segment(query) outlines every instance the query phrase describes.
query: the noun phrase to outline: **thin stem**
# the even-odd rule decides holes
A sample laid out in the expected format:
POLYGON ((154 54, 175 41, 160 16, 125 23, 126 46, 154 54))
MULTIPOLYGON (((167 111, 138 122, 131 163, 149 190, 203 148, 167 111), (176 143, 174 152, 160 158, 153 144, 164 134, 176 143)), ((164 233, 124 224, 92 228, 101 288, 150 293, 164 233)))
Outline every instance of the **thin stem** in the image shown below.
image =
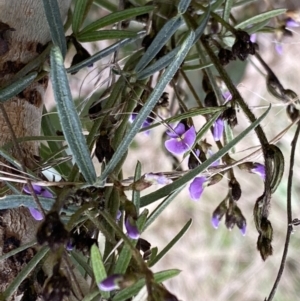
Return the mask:
POLYGON ((300 131, 300 124, 298 121, 298 124, 293 140, 291 144, 292 148, 291 147, 290 163, 288 180, 287 189, 287 230, 285 244, 284 248, 281 262, 279 270, 275 281, 271 291, 267 300, 265 301, 271 301, 273 298, 275 294, 283 273, 285 266, 288 250, 290 241, 290 237, 293 230, 292 221, 292 192, 293 170, 295 157, 295 153, 298 139, 300 131))
MULTIPOLYGON (((208 43, 207 38, 202 36, 201 41, 206 51, 215 67, 225 83, 232 96, 232 102, 231 100, 232 106, 236 101, 250 121, 251 123, 255 122, 256 118, 243 99, 235 86, 232 82, 229 76, 223 67, 220 63, 217 57, 210 47, 208 43)), ((268 214, 268 209, 271 197, 271 191, 270 186, 272 175, 272 159, 268 154, 267 145, 268 147, 268 141, 266 135, 259 124, 255 129, 257 135, 263 150, 266 172, 266 176, 264 192, 264 199, 263 208, 262 213, 263 211, 264 216, 268 214)))

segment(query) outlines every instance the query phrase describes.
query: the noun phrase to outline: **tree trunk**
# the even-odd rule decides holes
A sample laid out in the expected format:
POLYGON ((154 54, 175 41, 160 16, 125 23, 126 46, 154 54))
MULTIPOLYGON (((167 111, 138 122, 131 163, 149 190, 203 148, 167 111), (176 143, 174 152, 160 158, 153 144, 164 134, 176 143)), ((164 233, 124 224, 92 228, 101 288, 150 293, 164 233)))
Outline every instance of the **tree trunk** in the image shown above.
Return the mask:
MULTIPOLYGON (((42 0, 0 0, 0 87, 5 86, 13 76, 29 62, 40 54, 43 47, 51 40, 50 33, 44 12, 42 0)), ((48 78, 46 75, 44 78, 32 84, 27 88, 9 101, 5 103, 5 108, 16 137, 33 136, 40 135, 41 119, 44 97, 48 82, 48 78)), ((12 210, 4 210, 0 211, 0 255, 1 255, 20 245, 30 242, 35 238, 36 231, 38 224, 30 215, 27 208, 20 208, 12 210)), ((22 260, 18 260, 14 257, 0 262, 0 292, 4 291, 32 256, 32 249, 23 254, 22 260)), ((34 165, 34 156, 39 154, 39 142, 27 142, 20 145, 24 162, 27 167, 32 168, 34 165)), ((11 132, 1 112, 0 115, 0 147, 12 141, 11 132)), ((59 0, 62 19, 65 19, 71 0, 59 0)), ((19 160, 15 148, 10 148, 11 153, 19 160)), ((16 300, 17 291, 16 294, 10 300, 16 300)))

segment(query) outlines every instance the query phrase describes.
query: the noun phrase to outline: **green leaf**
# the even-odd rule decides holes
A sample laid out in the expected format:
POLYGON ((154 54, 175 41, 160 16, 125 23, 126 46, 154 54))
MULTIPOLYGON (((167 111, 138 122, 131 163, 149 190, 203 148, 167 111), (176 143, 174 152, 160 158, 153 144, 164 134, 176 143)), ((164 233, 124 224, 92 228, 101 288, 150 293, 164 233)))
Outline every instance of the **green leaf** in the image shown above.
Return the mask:
POLYGON ((176 197, 181 191, 184 186, 182 186, 182 187, 176 190, 162 201, 150 215, 147 220, 143 228, 143 232, 149 227, 164 210, 176 197))
MULTIPOLYGON (((95 290, 87 294, 82 301, 90 301, 99 300, 94 298, 98 297, 101 294, 99 290, 95 290)), ((101 298, 98 299, 101 300, 101 298)))
POLYGON ((240 141, 250 132, 257 127, 260 122, 265 118, 271 109, 271 104, 266 112, 235 138, 226 145, 223 148, 213 155, 199 166, 189 172, 177 180, 172 183, 161 188, 154 192, 142 197, 140 203, 141 207, 148 205, 164 197, 184 185, 198 175, 207 169, 212 163, 216 161, 230 151, 230 149, 234 146, 240 141))
POLYGON ((92 269, 90 265, 86 262, 87 258, 87 257, 82 254, 78 252, 73 250, 70 254, 71 254, 72 259, 76 262, 77 262, 78 265, 83 268, 86 273, 91 277, 93 277, 94 274, 92 269))
MULTIPOLYGON (((36 207, 36 203, 31 195, 6 195, 5 197, 1 198, 0 206, 0 210, 18 208, 19 206, 23 206, 28 208, 31 207, 36 207)), ((51 209, 55 201, 55 199, 42 197, 39 197, 39 200, 43 208, 48 211, 51 209)), ((67 210, 62 209, 62 211, 71 213, 71 214, 75 212, 75 210, 79 208, 76 206, 69 206, 67 210)))
MULTIPOLYGON (((139 214, 139 210, 140 204, 139 206, 140 198, 140 191, 137 191, 133 190, 132 195, 132 201, 136 208, 137 214, 139 214)), ((141 169, 142 167, 140 162, 138 161, 136 165, 134 177, 134 181, 136 181, 140 179, 141 177, 141 169)))
MULTIPOLYGON (((112 299, 112 301, 124 301, 137 294, 141 288, 145 285, 145 280, 141 278, 138 282, 133 285, 129 287, 124 289, 115 295, 112 299)), ((167 270, 160 272, 154 274, 154 278, 157 283, 160 283, 176 276, 180 273, 180 270, 174 269, 170 270, 167 270)))
POLYGON ((188 8, 190 4, 191 0, 180 0, 180 2, 179 2, 177 7, 179 15, 180 14, 184 14, 188 8))
POLYGON ((72 25, 72 29, 74 34, 76 35, 80 29, 83 23, 87 13, 88 9, 91 5, 93 1, 94 0, 76 0, 73 14, 72 25))
POLYGON ((200 25, 196 28, 195 32, 195 36, 194 43, 197 43, 198 39, 199 40, 203 33, 204 29, 205 29, 208 22, 210 18, 211 7, 210 5, 206 8, 206 12, 201 16, 199 23, 200 21, 200 25))
POLYGON ((63 25, 57 0, 43 0, 44 9, 46 17, 49 27, 52 40, 54 44, 55 45, 59 47, 63 58, 65 57, 67 48, 63 25))
POLYGON ((229 18, 231 11, 234 1, 232 0, 226 0, 224 9, 223 14, 223 20, 226 22, 230 21, 229 20, 229 18))
POLYGON ((242 29, 246 28, 251 25, 262 22, 266 20, 268 20, 272 18, 280 15, 285 13, 288 10, 286 9, 273 9, 275 10, 268 11, 257 15, 246 20, 241 22, 234 27, 237 29, 242 29))
POLYGON ((104 40, 113 39, 136 38, 137 33, 132 31, 118 30, 99 30, 101 31, 88 32, 78 36, 78 41, 83 42, 88 42, 104 40))
POLYGON ((0 294, 0 301, 9 300, 10 295, 11 297, 14 292, 15 292, 23 281, 27 278, 30 273, 39 263, 42 260, 49 250, 49 249, 50 248, 45 246, 40 249, 25 267, 20 271, 16 277, 12 282, 7 288, 4 293, 0 294))
POLYGON ((137 33, 135 37, 136 38, 132 38, 124 39, 109 46, 93 55, 89 58, 67 69, 67 72, 70 73, 78 71, 83 68, 88 66, 109 55, 110 55, 121 48, 123 46, 125 46, 134 42, 139 39, 140 39, 145 36, 145 31, 140 31, 142 32, 137 33))
POLYGON ((190 219, 181 230, 170 242, 159 254, 158 253, 154 260, 149 263, 149 267, 151 267, 155 265, 159 260, 163 258, 166 253, 180 240, 187 231, 191 225, 192 223, 192 219, 190 219))
POLYGON ((135 72, 138 74, 145 68, 156 55, 162 48, 176 31, 183 22, 181 17, 177 16, 177 17, 171 19, 167 21, 160 31, 158 33, 150 45, 141 59, 137 64, 135 68, 135 72))
POLYGON ((137 79, 141 80, 149 77, 154 74, 154 73, 159 71, 168 66, 171 62, 173 58, 176 54, 179 51, 180 47, 177 47, 171 51, 167 54, 158 60, 153 64, 149 66, 143 70, 137 75, 137 79))
POLYGON ((88 183, 92 185, 95 181, 96 177, 96 173, 92 162, 85 138, 82 132, 82 127, 73 102, 63 61, 60 51, 58 47, 52 47, 50 59, 51 61, 51 77, 55 99, 57 104, 57 109, 64 135, 76 162, 84 177, 88 183))
MULTIPOLYGON (((100 282, 106 278, 107 278, 107 274, 103 263, 102 257, 100 253, 99 248, 94 244, 91 248, 91 261, 94 273, 96 283, 98 286, 100 282)), ((104 298, 109 298, 109 292, 102 292, 103 299, 104 298)))
POLYGON ((147 6, 131 8, 120 11, 115 12, 108 15, 86 26, 80 33, 80 35, 84 33, 94 31, 99 29, 116 23, 127 19, 130 19, 139 15, 145 14, 152 11, 154 8, 154 6, 150 5, 147 6))
POLYGON ((37 76, 39 74, 36 72, 32 72, 27 75, 19 79, 12 83, 8 86, 0 89, 0 102, 2 103, 17 95, 17 94, 21 92, 31 84, 37 76))
POLYGON ((36 241, 32 241, 19 247, 15 249, 14 249, 11 251, 2 255, 1 257, 0 255, 0 261, 4 260, 8 258, 21 252, 22 251, 34 246, 35 245, 38 243, 36 241))
POLYGON ((117 149, 112 158, 107 165, 105 169, 101 175, 99 179, 99 183, 101 186, 108 176, 113 170, 117 165, 119 161, 124 155, 135 136, 139 131, 145 119, 147 118, 157 102, 160 98, 165 88, 170 81, 173 77, 180 66, 192 45, 194 38, 194 34, 195 33, 191 32, 185 41, 172 62, 161 77, 156 86, 155 90, 150 94, 149 98, 143 107, 134 121, 131 127, 123 141, 117 149))

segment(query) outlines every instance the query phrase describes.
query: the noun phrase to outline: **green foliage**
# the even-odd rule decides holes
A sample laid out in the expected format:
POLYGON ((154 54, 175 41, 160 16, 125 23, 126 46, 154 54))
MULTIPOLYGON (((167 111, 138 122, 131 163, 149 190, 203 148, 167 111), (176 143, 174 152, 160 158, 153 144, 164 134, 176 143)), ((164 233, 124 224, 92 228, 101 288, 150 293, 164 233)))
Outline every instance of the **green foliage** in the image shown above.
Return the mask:
MULTIPOLYGON (((258 173, 263 179, 264 190, 261 196, 249 205, 254 211, 255 226, 258 233, 257 247, 264 261, 273 251, 273 230, 270 217, 271 197, 281 186, 285 161, 281 150, 267 139, 262 123, 273 111, 271 104, 257 117, 232 80, 233 76, 224 66, 238 59, 243 62, 257 57, 266 75, 268 88, 284 105, 288 105, 294 123, 299 122, 298 97, 291 89, 284 89, 279 80, 257 52, 258 47, 250 38, 250 33, 268 31, 277 34, 281 29, 284 38, 285 24, 276 25, 280 17, 288 13, 285 9, 274 9, 246 18, 243 14, 235 16, 235 8, 255 1, 216 0, 204 6, 205 1, 159 1, 152 4, 142 0, 132 1, 90 1, 75 0, 70 12, 68 24, 73 31, 66 37, 57 2, 44 0, 45 17, 49 25, 52 42, 36 62, 30 62, 9 85, 0 88, 0 102, 4 102, 17 95, 48 71, 36 72, 36 67, 42 67, 50 51, 50 75, 56 108, 52 111, 43 110, 41 136, 20 137, 0 148, 0 154, 16 172, 1 175, 3 180, 2 194, 12 191, 1 199, 0 210, 14 209, 23 206, 36 211, 37 201, 47 214, 38 231, 45 228, 46 243, 0 296, 3 301, 13 294, 34 269, 38 270, 49 253, 55 258, 51 267, 53 274, 63 280, 67 277, 72 291, 85 301, 104 299, 119 301, 131 300, 146 289, 149 301, 179 300, 160 283, 178 275, 180 270, 172 269, 155 273, 152 269, 163 257, 174 251, 174 247, 190 228, 192 219, 182 222, 181 230, 160 249, 140 237, 152 227, 164 228, 163 217, 186 187, 192 199, 199 199, 204 189, 223 180, 223 191, 214 191, 223 195, 214 211, 209 214, 215 227, 223 220, 230 231, 235 225, 245 234, 246 226, 254 228, 249 221, 253 216, 242 214, 242 202, 237 202, 242 193, 235 168, 239 167, 243 172, 258 173), (38 168, 25 169, 10 151, 14 143, 33 142, 41 142, 41 157, 38 168), (134 141, 136 149, 151 153, 151 161, 162 159, 173 165, 170 171, 162 164, 160 172, 146 171, 137 154, 127 171, 128 155, 135 154, 132 145, 134 141), (236 156, 235 147, 248 140, 251 134, 257 136, 261 148, 254 155, 261 154, 262 164, 253 161, 251 155, 236 156), (136 137, 156 129, 163 126, 166 132, 162 138, 160 134, 152 135, 153 143, 159 141, 161 146, 148 150, 136 137), (88 82, 88 92, 79 87, 88 75, 87 66, 97 70, 95 87, 88 82), (115 274, 119 276, 110 288, 99 288, 102 282, 115 274), (33 184, 36 199, 26 191, 29 182, 33 184), (73 58, 67 48, 71 44, 75 46, 76 53, 73 58), (237 119, 251 121, 236 128, 237 119), (59 213, 58 220, 48 220, 54 213, 59 213), (76 273, 66 273, 74 263, 76 273), (222 124, 221 134, 217 132, 218 122, 222 124), (87 294, 80 296, 83 287, 88 290, 87 294), (156 187, 151 193, 146 190, 149 186, 156 187), (66 69, 66 61, 72 61, 71 66, 66 69), (153 206, 149 215, 149 208, 140 209, 149 205, 153 206), (193 190, 194 181, 200 184, 193 190), (187 157, 188 164, 182 162, 187 157)), ((236 243, 232 237, 209 233, 213 247, 215 240, 221 240, 222 247, 236 243)), ((36 244, 35 241, 3 254, 0 260, 5 260, 36 244)), ((180 224, 182 217, 179 213, 173 219, 180 224)), ((188 249, 181 260, 190 257, 188 249)), ((193 214, 193 219, 198 224, 197 216, 193 214)), ((206 226, 197 231, 208 231, 206 226)), ((189 204, 181 212, 188 211, 189 204)))

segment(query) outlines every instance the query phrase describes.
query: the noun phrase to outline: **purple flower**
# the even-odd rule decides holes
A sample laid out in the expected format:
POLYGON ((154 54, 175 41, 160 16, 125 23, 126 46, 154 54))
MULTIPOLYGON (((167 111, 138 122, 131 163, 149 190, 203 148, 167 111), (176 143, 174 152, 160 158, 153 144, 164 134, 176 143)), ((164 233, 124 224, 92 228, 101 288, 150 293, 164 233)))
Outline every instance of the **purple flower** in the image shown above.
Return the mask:
POLYGON ((194 178, 194 179, 191 184, 190 183, 189 190, 190 196, 193 201, 197 201, 200 199, 204 189, 204 183, 206 182, 206 178, 202 176, 203 177, 198 177, 194 178))
MULTIPOLYGON (((141 128, 146 128, 146 127, 150 126, 153 121, 153 118, 147 117, 143 123, 141 128)), ((129 122, 132 123, 133 123, 133 122, 136 118, 138 114, 139 113, 134 112, 130 115, 129 120, 129 122)), ((144 134, 149 135, 150 131, 150 130, 144 132, 146 133, 144 134)))
POLYGON ((167 131, 167 135, 172 139, 165 141, 165 146, 167 150, 171 153, 175 155, 182 155, 192 147, 194 143, 196 138, 196 134, 195 129, 193 126, 189 128, 184 125, 183 123, 179 123, 173 130, 174 131, 167 131))
POLYGON ((218 217, 219 216, 215 216, 213 215, 211 219, 212 226, 216 229, 218 229, 220 221, 218 217))
POLYGON ((128 236, 132 239, 138 239, 140 235, 140 234, 135 221, 131 216, 128 216, 125 220, 125 225, 127 232, 128 236))
POLYGON ((263 164, 257 163, 252 164, 255 166, 251 169, 251 172, 257 174, 265 181, 265 166, 263 164))
MULTIPOLYGON (((37 195, 47 198, 53 198, 53 194, 47 190, 40 186, 35 184, 32 184, 33 189, 37 195)), ((33 207, 28 207, 29 210, 32 216, 35 220, 39 221, 43 219, 43 216, 41 212, 37 209, 33 207)), ((28 186, 26 184, 23 189, 25 193, 30 194, 30 191, 28 186)))
POLYGON ((222 137, 224 129, 224 122, 222 118, 218 118, 214 123, 213 128, 213 136, 215 141, 219 141, 222 137))
POLYGON ((32 207, 30 207, 28 208, 33 218, 38 221, 43 220, 43 216, 41 212, 37 209, 32 207))
POLYGON ((101 281, 98 285, 99 289, 103 291, 111 291, 117 289, 119 289, 119 284, 123 279, 123 275, 119 274, 114 274, 101 281))
POLYGON ((285 25, 287 26, 285 27, 293 27, 291 28, 299 27, 300 25, 300 24, 291 18, 288 18, 286 21, 285 25))
MULTIPOLYGON (((38 185, 34 184, 32 184, 33 189, 37 195, 48 198, 53 198, 53 194, 44 188, 38 185)), ((31 193, 28 186, 26 184, 23 189, 25 193, 30 194, 31 194, 31 193)))

